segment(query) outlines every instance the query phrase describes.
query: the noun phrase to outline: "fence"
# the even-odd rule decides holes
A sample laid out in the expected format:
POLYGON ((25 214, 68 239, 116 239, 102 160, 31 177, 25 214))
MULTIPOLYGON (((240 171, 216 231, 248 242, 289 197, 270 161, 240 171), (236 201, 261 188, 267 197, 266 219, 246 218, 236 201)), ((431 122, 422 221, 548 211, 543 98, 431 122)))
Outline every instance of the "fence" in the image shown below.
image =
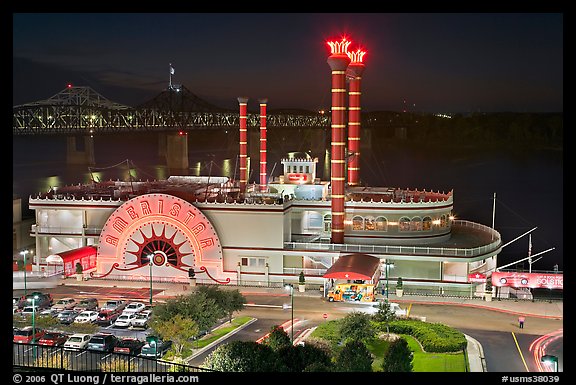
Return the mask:
POLYGON ((55 347, 28 343, 13 343, 13 368, 24 370, 39 370, 96 371, 123 372, 212 372, 212 370, 188 365, 121 353, 93 351, 82 349, 72 349, 59 346, 55 347))

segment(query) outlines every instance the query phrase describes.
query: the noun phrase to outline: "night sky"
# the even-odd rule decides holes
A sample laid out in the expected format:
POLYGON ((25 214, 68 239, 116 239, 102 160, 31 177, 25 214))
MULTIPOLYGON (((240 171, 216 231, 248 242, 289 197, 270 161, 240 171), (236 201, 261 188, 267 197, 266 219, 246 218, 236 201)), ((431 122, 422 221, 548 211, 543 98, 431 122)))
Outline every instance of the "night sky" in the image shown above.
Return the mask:
POLYGON ((164 13, 120 14, 22 13, 13 15, 13 105, 46 99, 64 89, 69 82, 78 86, 89 86, 110 100, 129 105, 136 105, 150 100, 168 86, 170 62, 175 70, 173 82, 184 86, 203 99, 222 107, 237 108, 237 96, 247 96, 252 100, 267 97, 270 110, 280 108, 322 109, 330 106, 330 69, 326 61, 329 54, 326 40, 338 40, 344 35, 352 41, 351 50, 361 47, 366 50, 362 92, 363 111, 407 109, 416 112, 563 112, 563 13, 351 13, 269 13, 164 13))

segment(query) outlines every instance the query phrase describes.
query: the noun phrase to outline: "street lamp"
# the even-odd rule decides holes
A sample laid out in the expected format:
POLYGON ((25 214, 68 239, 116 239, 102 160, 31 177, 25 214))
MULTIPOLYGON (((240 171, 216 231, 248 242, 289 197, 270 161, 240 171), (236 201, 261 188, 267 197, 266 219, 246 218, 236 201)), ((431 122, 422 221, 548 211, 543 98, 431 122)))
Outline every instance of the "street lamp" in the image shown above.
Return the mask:
POLYGON ((19 253, 23 256, 24 266, 24 294, 25 298, 27 294, 27 290, 26 273, 26 254, 30 252, 29 250, 24 250, 19 253))
POLYGON ((34 357, 36 354, 36 345, 35 347, 36 342, 35 337, 36 337, 35 320, 36 314, 35 316, 36 306, 36 301, 38 298, 37 294, 32 297, 33 298, 29 298, 26 300, 32 302, 32 330, 33 334, 32 335, 32 344, 34 344, 33 349, 34 357))
POLYGON ((386 287, 386 301, 388 301, 389 295, 389 283, 388 276, 389 268, 392 267, 393 269, 394 265, 394 264, 387 261, 385 263, 385 269, 386 287))
POLYGON ((148 255, 149 260, 150 274, 149 273, 150 277, 150 306, 152 306, 152 300, 153 296, 152 287, 152 267, 154 254, 149 254, 151 255, 148 255))
POLYGON ((558 357, 553 355, 543 355, 541 358, 541 362, 549 366, 552 366, 554 372, 558 372, 558 357))
POLYGON ((294 305, 293 298, 294 297, 293 294, 294 288, 293 284, 287 284, 286 283, 285 288, 290 290, 291 304, 291 339, 292 345, 294 342, 294 329, 293 325, 294 317, 294 308, 293 303, 294 305))

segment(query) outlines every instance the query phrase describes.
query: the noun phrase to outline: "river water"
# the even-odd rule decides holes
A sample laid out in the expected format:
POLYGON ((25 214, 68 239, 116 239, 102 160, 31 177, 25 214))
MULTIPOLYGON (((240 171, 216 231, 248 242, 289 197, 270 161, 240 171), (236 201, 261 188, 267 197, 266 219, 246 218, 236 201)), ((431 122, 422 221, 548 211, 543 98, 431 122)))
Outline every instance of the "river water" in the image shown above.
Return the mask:
MULTIPOLYGON (((457 218, 492 226, 494 198, 496 192, 495 226, 506 243, 536 227, 532 233, 532 255, 553 248, 554 250, 542 254, 542 259, 532 265, 532 270, 551 270, 558 263, 559 271, 563 270, 563 152, 550 150, 528 151, 491 150, 468 148, 442 149, 431 146, 416 146, 393 140, 373 140, 371 147, 362 149, 361 180, 367 185, 447 191, 454 190, 454 212, 457 218)), ((168 170, 162 157, 158 155, 157 135, 143 134, 138 136, 114 134, 95 138, 95 166, 90 169, 86 166, 66 165, 66 142, 63 137, 53 136, 28 137, 20 136, 13 137, 13 194, 22 198, 25 217, 32 213, 27 209, 27 197, 55 186, 90 182, 90 178, 128 180, 127 160, 134 167, 130 173, 138 179, 162 179, 174 174, 225 176, 238 175, 237 150, 222 150, 217 142, 208 147, 205 140, 196 140, 194 135, 210 135, 207 133, 196 133, 189 136, 189 170, 168 170)), ((499 266, 528 257, 528 235, 505 247, 499 257, 499 266)), ((280 159, 287 154, 275 152, 269 145, 268 160, 268 172, 276 176, 281 173, 280 159)), ((324 149, 311 149, 313 156, 319 158, 317 176, 325 180, 326 158, 324 149)), ((259 173, 258 159, 254 159, 250 167, 251 181, 255 181, 259 173)), ((529 269, 526 261, 517 266, 529 269)))

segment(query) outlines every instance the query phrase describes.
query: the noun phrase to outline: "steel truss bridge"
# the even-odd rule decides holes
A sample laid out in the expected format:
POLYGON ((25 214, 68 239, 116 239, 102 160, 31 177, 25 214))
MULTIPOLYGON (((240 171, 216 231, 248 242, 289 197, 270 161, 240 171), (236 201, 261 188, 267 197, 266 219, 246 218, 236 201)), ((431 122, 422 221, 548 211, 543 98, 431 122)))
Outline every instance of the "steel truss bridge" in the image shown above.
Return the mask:
MULTIPOLYGON (((239 127, 239 112, 217 107, 201 99, 183 86, 176 86, 163 91, 153 99, 135 108, 110 101, 89 87, 69 87, 48 99, 13 107, 13 135, 87 135, 109 133, 191 130, 194 129, 234 129, 239 127)), ((330 128, 330 115, 298 110, 267 114, 267 127, 302 128, 330 128)), ((248 114, 247 127, 260 127, 260 114, 248 114)))

